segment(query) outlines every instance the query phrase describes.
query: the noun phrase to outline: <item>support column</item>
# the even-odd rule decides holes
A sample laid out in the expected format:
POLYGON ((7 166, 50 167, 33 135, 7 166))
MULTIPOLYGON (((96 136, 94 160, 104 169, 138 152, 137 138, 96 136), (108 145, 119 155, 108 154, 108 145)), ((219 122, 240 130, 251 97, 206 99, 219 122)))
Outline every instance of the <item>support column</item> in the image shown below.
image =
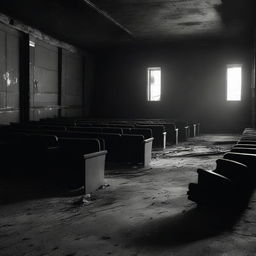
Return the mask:
POLYGON ((29 64, 30 60, 29 59, 30 54, 29 47, 29 35, 24 33, 21 35, 20 42, 20 64, 19 62, 20 68, 20 118, 20 122, 25 122, 29 121, 29 116, 30 96, 30 88, 29 83, 30 79, 29 64))
POLYGON ((58 116, 61 117, 62 113, 62 48, 58 47, 58 104, 59 108, 58 112, 58 116))
POLYGON ((252 62, 253 60, 252 67, 252 74, 251 87, 251 91, 252 109, 252 127, 255 128, 256 126, 256 107, 255 86, 256 66, 256 30, 254 30, 253 41, 253 51, 252 62))

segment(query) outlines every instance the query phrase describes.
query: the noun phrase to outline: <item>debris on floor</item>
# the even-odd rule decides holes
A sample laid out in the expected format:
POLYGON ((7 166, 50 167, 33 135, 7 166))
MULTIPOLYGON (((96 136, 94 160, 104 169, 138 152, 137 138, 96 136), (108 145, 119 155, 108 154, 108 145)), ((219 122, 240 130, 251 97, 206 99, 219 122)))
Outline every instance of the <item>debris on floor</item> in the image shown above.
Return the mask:
POLYGON ((105 184, 101 185, 98 189, 99 190, 103 190, 110 186, 109 184, 105 184))
MULTIPOLYGON (((36 256, 43 255, 56 256, 60 255, 91 256, 107 255, 118 256, 129 256, 133 255, 144 256, 166 256, 170 255, 179 256, 187 255, 191 256, 206 255, 212 256, 223 255, 255 255, 256 247, 256 193, 254 193, 248 206, 238 218, 233 219, 233 209, 225 209, 205 210, 188 200, 186 195, 189 183, 197 181, 197 168, 212 169, 216 166, 216 158, 222 158, 221 154, 215 155, 186 157, 181 154, 210 152, 217 147, 224 152, 231 147, 230 141, 235 141, 238 136, 230 135, 205 135, 191 139, 187 142, 167 148, 166 152, 180 152, 181 156, 166 158, 160 156, 153 159, 148 169, 118 168, 106 170, 105 180, 106 188, 98 190, 93 194, 81 196, 79 189, 66 196, 53 194, 41 195, 37 197, 20 197, 13 200, 16 194, 22 194, 22 187, 17 184, 0 184, 1 191, 6 188, 17 193, 10 196, 11 204, 0 204, 0 255, 13 255, 17 256, 30 255, 36 256), (229 143, 214 144, 221 141, 229 143), (183 147, 184 151, 179 151, 183 147)), ((32 189, 24 195, 34 194, 32 189)))
POLYGON ((91 196, 91 194, 86 194, 80 197, 80 198, 75 200, 73 203, 74 206, 85 206, 90 205, 94 200, 95 202, 96 198, 91 196))

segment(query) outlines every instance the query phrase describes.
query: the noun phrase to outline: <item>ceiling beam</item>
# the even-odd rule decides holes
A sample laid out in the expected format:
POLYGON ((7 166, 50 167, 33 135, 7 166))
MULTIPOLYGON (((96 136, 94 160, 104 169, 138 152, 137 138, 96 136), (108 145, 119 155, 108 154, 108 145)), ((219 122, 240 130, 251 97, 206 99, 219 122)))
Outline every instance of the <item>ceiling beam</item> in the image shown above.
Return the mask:
POLYGON ((106 18, 120 28, 131 36, 133 36, 132 32, 130 31, 125 27, 118 22, 114 19, 106 12, 102 10, 89 0, 83 0, 86 4, 95 10, 100 14, 106 18))
POLYGON ((62 41, 54 38, 34 28, 8 16, 0 12, 0 23, 7 25, 9 27, 22 32, 30 35, 38 39, 46 42, 57 47, 60 47, 69 51, 76 53, 80 52, 82 55, 83 51, 76 47, 72 45, 62 41))

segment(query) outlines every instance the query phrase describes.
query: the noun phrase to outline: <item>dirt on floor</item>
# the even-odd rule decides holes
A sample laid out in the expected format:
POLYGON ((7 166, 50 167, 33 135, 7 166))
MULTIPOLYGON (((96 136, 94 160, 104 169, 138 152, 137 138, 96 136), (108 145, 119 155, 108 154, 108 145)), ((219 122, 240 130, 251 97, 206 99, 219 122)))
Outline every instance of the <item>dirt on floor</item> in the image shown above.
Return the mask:
POLYGON ((130 255, 128 256, 157 255, 256 255, 256 194, 253 194, 247 207, 238 214, 234 214, 233 209, 213 208, 198 208, 196 204, 187 199, 188 183, 197 181, 197 168, 214 169, 216 159, 221 158, 232 146, 238 139, 239 135, 203 135, 189 140, 176 146, 171 146, 162 152, 158 151, 154 152, 151 166, 143 169, 138 166, 120 167, 107 167, 105 185, 92 195, 82 196, 80 190, 64 191, 56 188, 53 183, 40 181, 12 181, 0 180, 0 255, 6 256, 37 255, 75 256, 130 255))

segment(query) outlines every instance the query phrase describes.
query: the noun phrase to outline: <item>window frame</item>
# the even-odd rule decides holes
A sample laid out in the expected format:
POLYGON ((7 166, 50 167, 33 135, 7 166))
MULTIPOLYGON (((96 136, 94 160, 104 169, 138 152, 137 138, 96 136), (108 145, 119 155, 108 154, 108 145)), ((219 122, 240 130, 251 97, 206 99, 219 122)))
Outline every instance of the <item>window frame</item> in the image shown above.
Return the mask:
POLYGON ((162 92, 161 94, 162 88, 162 74, 161 67, 148 67, 147 70, 147 101, 150 102, 157 102, 161 101, 161 96, 162 92), (160 72, 160 95, 158 100, 151 100, 151 89, 150 76, 150 72, 155 70, 159 70, 160 72))
POLYGON ((241 102, 242 100, 242 95, 243 79, 243 68, 242 64, 230 64, 226 65, 226 101, 229 102, 241 102), (228 99, 228 69, 231 68, 241 68, 241 77, 240 92, 240 99, 238 100, 232 100, 228 99))

